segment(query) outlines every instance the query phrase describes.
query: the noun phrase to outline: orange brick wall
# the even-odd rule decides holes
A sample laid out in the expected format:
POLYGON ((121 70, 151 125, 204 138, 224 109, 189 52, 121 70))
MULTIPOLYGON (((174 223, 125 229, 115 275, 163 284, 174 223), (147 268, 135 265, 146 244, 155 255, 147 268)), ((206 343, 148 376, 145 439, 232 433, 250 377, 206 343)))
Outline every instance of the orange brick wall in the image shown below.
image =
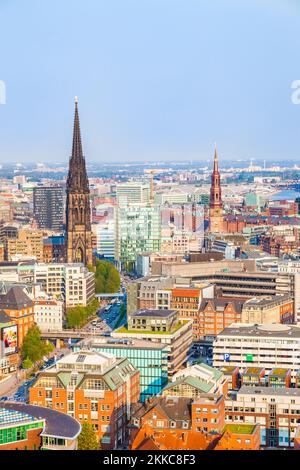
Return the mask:
POLYGON ((196 403, 198 402, 192 404, 192 430, 195 432, 200 432, 201 430, 208 433, 214 431, 221 432, 225 425, 225 414, 224 397, 221 397, 218 403, 213 403, 209 404, 205 403, 196 403), (212 422, 217 419, 219 421, 216 423, 212 422), (213 412, 213 410, 217 410, 217 413, 213 412))
MULTIPOLYGON (((84 398, 84 390, 79 389, 75 390, 74 397, 74 418, 83 423, 85 420, 99 428, 96 430, 99 441, 106 435, 106 431, 102 431, 102 426, 110 426, 110 431, 109 435, 112 443, 102 445, 103 449, 110 449, 114 448, 114 444, 117 437, 117 433, 121 430, 123 436, 125 436, 126 429, 125 429, 127 417, 126 415, 127 393, 126 385, 124 383, 120 392, 120 387, 114 391, 104 391, 104 398, 97 400, 98 408, 98 419, 92 419, 92 413, 91 398, 84 398)), ((66 389, 52 388, 52 409, 67 413, 67 393, 66 389)), ((46 406, 46 392, 45 388, 37 387, 30 388, 29 403, 41 406, 46 406)), ((140 387, 139 370, 136 374, 132 376, 130 386, 130 402, 134 403, 139 400, 140 392, 140 387)))

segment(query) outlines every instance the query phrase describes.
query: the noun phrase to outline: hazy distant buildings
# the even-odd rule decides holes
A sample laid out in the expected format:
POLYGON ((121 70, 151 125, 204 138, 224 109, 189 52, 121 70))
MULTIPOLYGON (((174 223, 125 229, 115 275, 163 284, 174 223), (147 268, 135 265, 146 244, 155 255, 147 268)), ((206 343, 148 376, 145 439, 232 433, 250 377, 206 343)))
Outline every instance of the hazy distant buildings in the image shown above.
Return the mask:
POLYGON ((119 205, 141 203, 148 203, 150 200, 150 187, 149 183, 139 182, 128 182, 124 183, 117 184, 116 189, 116 193, 117 201, 119 205))
POLYGON ((195 203, 188 203, 184 204, 166 204, 161 207, 162 240, 161 251, 164 253, 187 253, 190 251, 199 251, 202 249, 204 237, 204 211, 203 206, 195 203))
POLYGON ((39 228, 60 231, 63 229, 63 192, 61 187, 38 187, 34 188, 33 193, 33 201, 34 217, 37 223, 39 228))

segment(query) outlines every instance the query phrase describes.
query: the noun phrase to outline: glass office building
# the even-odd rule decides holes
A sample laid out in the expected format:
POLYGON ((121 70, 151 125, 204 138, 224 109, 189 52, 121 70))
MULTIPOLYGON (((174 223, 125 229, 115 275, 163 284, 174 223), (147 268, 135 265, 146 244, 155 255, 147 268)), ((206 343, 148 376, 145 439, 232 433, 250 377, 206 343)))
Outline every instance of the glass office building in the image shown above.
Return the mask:
POLYGON ((99 338, 81 342, 74 346, 74 351, 79 351, 82 347, 91 349, 96 351, 109 353, 119 357, 126 357, 140 372, 140 377, 141 401, 145 401, 146 397, 151 397, 160 393, 163 388, 168 384, 168 365, 167 361, 168 353, 165 347, 160 344, 151 343, 147 341, 135 340, 104 339, 99 338))
POLYGON ((133 204, 131 205, 118 207, 116 214, 116 259, 122 267, 130 265, 135 266, 137 256, 141 253, 148 252, 154 253, 160 251, 161 243, 161 230, 160 207, 157 205, 143 204, 133 204))

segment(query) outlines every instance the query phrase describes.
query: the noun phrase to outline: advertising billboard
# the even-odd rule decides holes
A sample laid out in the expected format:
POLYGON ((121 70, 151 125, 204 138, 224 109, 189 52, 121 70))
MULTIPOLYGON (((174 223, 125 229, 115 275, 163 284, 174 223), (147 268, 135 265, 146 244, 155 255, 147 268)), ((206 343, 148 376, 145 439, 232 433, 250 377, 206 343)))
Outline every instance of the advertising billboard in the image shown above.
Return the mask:
POLYGON ((8 326, 3 328, 1 332, 1 338, 3 345, 3 355, 7 355, 16 353, 18 349, 18 336, 17 325, 11 325, 13 326, 8 326))

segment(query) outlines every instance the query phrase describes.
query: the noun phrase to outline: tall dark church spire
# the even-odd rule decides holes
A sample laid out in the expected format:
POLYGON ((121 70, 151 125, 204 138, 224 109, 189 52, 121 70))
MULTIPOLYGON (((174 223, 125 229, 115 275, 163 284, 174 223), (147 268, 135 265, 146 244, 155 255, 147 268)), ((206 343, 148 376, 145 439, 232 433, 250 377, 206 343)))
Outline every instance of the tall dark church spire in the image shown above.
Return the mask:
POLYGON ((91 224, 90 216, 90 195, 88 178, 86 170, 86 166, 82 148, 78 107, 78 100, 76 96, 75 101, 75 110, 73 136, 72 154, 69 163, 69 169, 67 181, 66 227, 67 229, 67 260, 69 263, 76 262, 80 262, 86 265, 92 263, 91 224))
POLYGON ((75 97, 75 107, 74 124, 73 135, 72 154, 70 158, 69 171, 67 184, 69 188, 69 190, 77 192, 80 191, 89 192, 89 188, 88 177, 87 178, 85 159, 83 154, 81 138, 80 125, 78 107, 78 99, 79 98, 75 97))

